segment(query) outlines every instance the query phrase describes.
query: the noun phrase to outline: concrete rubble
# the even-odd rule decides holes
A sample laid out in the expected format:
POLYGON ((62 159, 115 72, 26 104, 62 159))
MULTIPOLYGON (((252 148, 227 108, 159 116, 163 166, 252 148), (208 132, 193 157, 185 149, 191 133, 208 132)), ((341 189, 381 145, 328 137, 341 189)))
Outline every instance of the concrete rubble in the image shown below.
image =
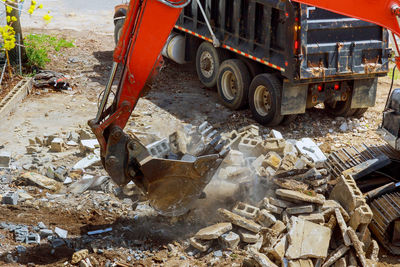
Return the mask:
MULTIPOLYGON (((39 210, 59 207, 66 211, 65 215, 90 226, 78 230, 69 228, 68 224, 58 223, 43 217, 31 225, 0 222, 0 236, 10 234, 19 247, 10 248, 12 252, 4 256, 7 262, 18 262, 18 257, 32 246, 45 244, 50 247, 49 253, 57 253, 57 248, 68 248, 71 252, 65 266, 128 266, 137 261, 161 265, 167 257, 183 264, 189 259, 215 266, 229 260, 232 266, 358 266, 366 266, 379 260, 379 246, 367 228, 372 219, 372 213, 351 175, 332 176, 324 165, 326 157, 311 139, 286 140, 280 131, 273 130, 268 134, 261 134, 257 126, 252 125, 223 135, 225 146, 231 149, 212 180, 231 185, 234 189, 229 204, 209 208, 214 209, 211 216, 205 218, 194 211, 178 218, 161 219, 146 201, 138 188, 132 182, 121 189, 115 186, 102 168, 98 143, 86 126, 78 130, 35 138, 29 141, 21 166, 16 166, 16 160, 8 153, 0 153, 0 193, 4 207, 32 206, 39 210), (156 246, 142 235, 152 235, 155 240, 169 232, 171 227, 175 232, 167 245, 156 246), (120 254, 126 255, 121 264, 113 258, 120 254)), ((156 139, 152 136, 146 146, 152 156, 172 159, 178 145, 189 151, 195 151, 204 144, 204 137, 216 135, 208 123, 197 128, 186 126, 182 135, 191 142, 182 143, 177 136, 156 139), (202 134, 198 140, 194 132, 202 134)))

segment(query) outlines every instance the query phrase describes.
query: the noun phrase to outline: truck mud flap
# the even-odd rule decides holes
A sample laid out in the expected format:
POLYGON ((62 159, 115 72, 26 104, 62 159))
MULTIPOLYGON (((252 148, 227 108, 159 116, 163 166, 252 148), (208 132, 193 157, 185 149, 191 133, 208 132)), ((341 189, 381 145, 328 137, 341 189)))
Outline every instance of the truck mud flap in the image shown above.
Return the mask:
POLYGON ((373 79, 369 79, 355 80, 354 82, 352 98, 351 104, 351 108, 363 108, 372 107, 375 105, 377 88, 377 78, 373 79))
POLYGON ((283 115, 298 114, 305 113, 306 109, 307 96, 308 88, 308 84, 294 84, 287 82, 289 81, 284 81, 283 85, 281 105, 281 114, 283 115))

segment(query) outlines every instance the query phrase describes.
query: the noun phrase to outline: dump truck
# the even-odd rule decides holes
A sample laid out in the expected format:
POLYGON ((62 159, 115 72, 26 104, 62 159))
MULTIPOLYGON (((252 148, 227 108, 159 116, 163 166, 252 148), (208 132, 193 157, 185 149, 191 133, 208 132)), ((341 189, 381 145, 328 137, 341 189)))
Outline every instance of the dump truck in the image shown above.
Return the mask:
MULTIPOLYGON (((325 108, 334 116, 360 116, 375 104, 378 78, 387 74, 392 50, 388 47, 389 35, 387 30, 375 24, 304 4, 275 0, 256 1, 252 0, 194 0, 183 9, 163 49, 164 56, 180 64, 189 63, 195 64, 198 77, 203 85, 210 88, 216 86, 220 100, 224 105, 234 110, 249 106, 254 119, 261 124, 271 126, 289 123, 295 119, 297 114, 305 113, 307 109, 323 103, 325 108)), ((118 40, 127 10, 127 5, 118 5, 114 15, 115 28, 115 39, 118 40)))

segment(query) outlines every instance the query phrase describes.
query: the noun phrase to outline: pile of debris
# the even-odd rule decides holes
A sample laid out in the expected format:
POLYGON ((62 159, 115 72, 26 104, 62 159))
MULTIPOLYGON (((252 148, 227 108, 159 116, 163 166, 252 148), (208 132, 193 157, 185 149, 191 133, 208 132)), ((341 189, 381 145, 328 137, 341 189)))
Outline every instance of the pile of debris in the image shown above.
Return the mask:
POLYGON ((283 188, 276 189, 274 197, 265 197, 257 207, 239 201, 231 211, 224 209, 219 209, 220 223, 201 229, 190 240, 190 245, 203 252, 212 251, 212 246, 219 244, 220 247, 231 250, 244 249, 249 254, 248 262, 255 262, 262 266, 330 266, 334 264, 338 266, 367 266, 369 260, 373 262, 378 260, 379 245, 372 238, 367 226, 373 217, 368 206, 353 195, 344 207, 338 202, 347 197, 346 191, 342 186, 346 184, 343 176, 341 181, 335 187, 331 195, 332 199, 326 200, 324 196, 316 193, 312 194, 283 188), (349 214, 350 209, 354 210, 349 214), (339 191, 343 193, 338 195, 339 191))
POLYGON ((247 262, 263 266, 329 266, 334 264, 338 266, 366 266, 368 261, 377 261, 379 249, 377 242, 371 238, 368 226, 372 219, 372 213, 351 175, 332 177, 324 167, 326 157, 311 139, 305 137, 299 141, 293 140, 285 140, 279 132, 272 130, 269 135, 260 136, 257 126, 250 126, 225 136, 227 143, 232 149, 223 163, 218 173, 218 179, 240 183, 240 196, 248 196, 247 200, 254 205, 238 201, 231 211, 219 208, 220 223, 201 229, 190 240, 190 244, 201 252, 211 252, 216 246, 231 250, 244 249, 249 256, 247 262), (258 199, 262 193, 262 200, 258 199))

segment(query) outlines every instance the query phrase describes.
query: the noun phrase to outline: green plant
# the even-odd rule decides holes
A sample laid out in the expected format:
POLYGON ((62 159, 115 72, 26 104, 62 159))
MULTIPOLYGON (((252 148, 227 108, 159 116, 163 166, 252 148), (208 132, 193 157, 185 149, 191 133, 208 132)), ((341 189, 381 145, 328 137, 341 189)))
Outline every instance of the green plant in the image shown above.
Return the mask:
MULTIPOLYGON (((400 76, 399 71, 396 67, 396 71, 394 73, 394 80, 400 79, 398 78, 400 77, 399 74, 400 76)), ((391 69, 388 74, 389 78, 392 79, 393 73, 393 69, 391 69)))
POLYGON ((50 60, 48 56, 53 50, 57 52, 63 48, 67 48, 74 47, 73 42, 65 40, 65 39, 52 36, 44 34, 30 34, 25 38, 24 42, 28 59, 28 66, 33 67, 44 68, 50 60))

